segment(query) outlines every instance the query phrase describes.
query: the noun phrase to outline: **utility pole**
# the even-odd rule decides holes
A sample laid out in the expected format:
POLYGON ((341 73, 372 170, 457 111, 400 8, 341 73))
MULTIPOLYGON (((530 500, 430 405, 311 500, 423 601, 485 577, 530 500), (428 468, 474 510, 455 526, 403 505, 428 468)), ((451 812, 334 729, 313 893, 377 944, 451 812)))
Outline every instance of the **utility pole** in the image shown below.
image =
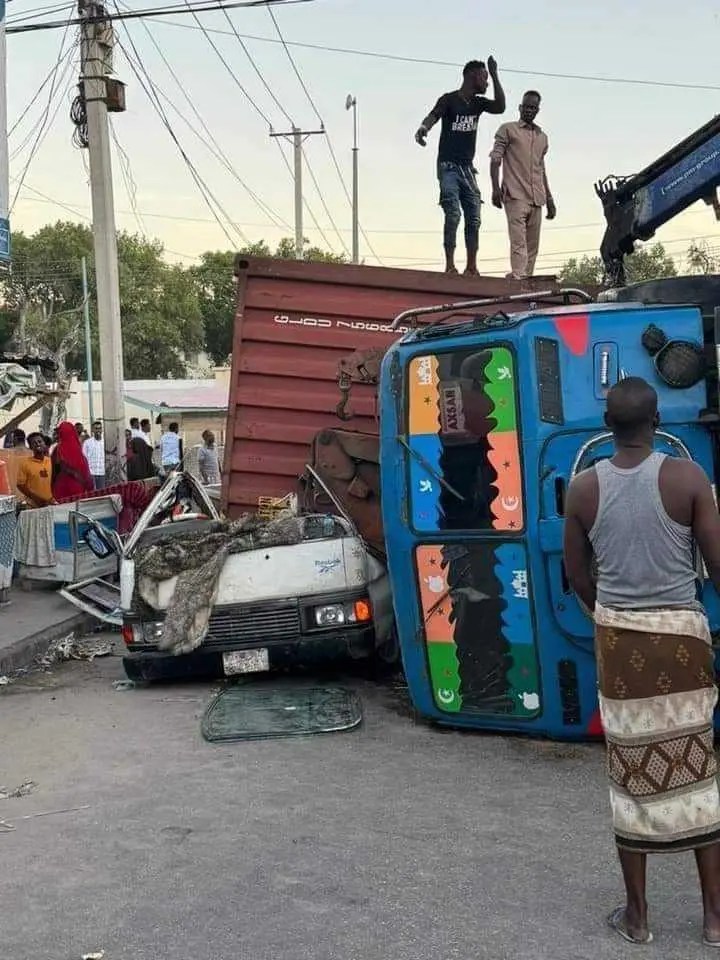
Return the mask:
POLYGON ((96 0, 78 0, 78 13, 83 20, 81 54, 81 92, 87 119, 86 144, 89 154, 95 264, 105 446, 110 459, 110 473, 120 454, 124 423, 124 379, 117 248, 108 117, 108 104, 116 112, 124 109, 124 86, 108 77, 112 70, 112 56, 114 34, 111 21, 105 19, 105 7, 96 0))
POLYGON ((90 423, 91 427, 95 421, 94 412, 93 379, 92 351, 91 338, 89 295, 86 256, 81 259, 83 302, 86 363, 86 374, 88 394, 88 407, 90 423))
POLYGON ((360 264, 359 247, 359 160, 358 127, 357 98, 350 94, 346 100, 346 110, 353 110, 353 172, 352 195, 352 260, 354 264, 360 264))
POLYGON ((302 146, 304 141, 312 135, 325 135, 325 129, 304 131, 293 124, 291 132, 270 132, 270 138, 281 138, 292 142, 294 158, 294 204, 295 226, 295 257, 299 260, 303 259, 304 246, 303 225, 302 161, 302 146))
POLYGON ((9 168, 7 127, 6 62, 6 39, 5 24, 6 4, 5 0, 0 0, 0 264, 9 262, 10 258, 9 194, 9 168))

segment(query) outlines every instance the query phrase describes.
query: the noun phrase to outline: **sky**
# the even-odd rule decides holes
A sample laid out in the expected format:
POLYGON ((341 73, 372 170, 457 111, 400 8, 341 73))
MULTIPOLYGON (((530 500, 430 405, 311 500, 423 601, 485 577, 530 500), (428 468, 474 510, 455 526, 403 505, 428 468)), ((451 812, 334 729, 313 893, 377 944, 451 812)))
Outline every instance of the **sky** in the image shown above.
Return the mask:
MULTIPOLYGON (((280 42, 267 9, 237 9, 228 14, 239 34, 263 39, 243 39, 250 56, 289 117, 304 129, 317 129, 321 117, 329 136, 308 138, 303 192, 319 228, 306 210, 304 233, 314 244, 340 252, 351 245, 351 210, 329 150, 331 145, 348 188, 351 181, 352 121, 344 105, 348 93, 357 97, 360 122, 360 187, 361 253, 367 264, 442 269, 442 221, 435 172, 438 127, 431 132, 426 150, 414 144, 413 133, 440 94, 460 86, 459 63, 495 55, 509 103, 504 119, 515 119, 523 90, 538 88, 544 97, 538 121, 549 135, 548 174, 559 211, 556 222, 544 225, 537 273, 553 273, 568 257, 596 253, 603 233, 602 212, 592 186, 601 176, 634 173, 718 113, 717 55, 720 21, 716 0, 696 0, 680 7, 675 0, 608 0, 602 5, 566 0, 502 3, 456 0, 451 5, 409 0, 315 0, 273 10, 285 40, 443 63, 421 63, 290 46, 306 95, 280 42), (684 89, 666 84, 691 84, 710 89, 684 89)), ((127 112, 114 116, 113 171, 118 228, 160 239, 169 259, 191 264, 203 250, 239 247, 243 242, 264 240, 271 245, 293 232, 293 181, 266 123, 237 85, 241 84, 278 133, 290 124, 261 81, 222 12, 200 15, 209 35, 236 76, 234 80, 191 15, 117 24, 122 49, 116 50, 116 76, 127 83, 127 112), (232 224, 220 227, 122 51, 137 55, 159 94, 178 141, 232 224), (213 147, 193 107, 218 145, 213 147)), ((59 56, 63 30, 8 36, 8 124, 21 120, 11 136, 11 202, 25 173, 11 217, 12 228, 30 232, 59 219, 81 220, 91 215, 85 151, 73 147, 69 109, 77 80, 77 48, 61 66, 46 128, 25 172, 50 91, 49 84, 31 108, 26 107, 59 56)), ((509 268, 504 214, 490 206, 488 155, 499 117, 481 117, 477 157, 480 187, 485 199, 479 257, 481 273, 504 274, 509 268)), ((709 207, 698 204, 656 234, 681 265, 688 243, 699 238, 720 249, 720 229, 709 207)), ((24 16, 61 19, 71 12, 57 0, 8 0, 8 23, 24 16)), ((158 0, 124 0, 133 10, 160 6, 158 0)))

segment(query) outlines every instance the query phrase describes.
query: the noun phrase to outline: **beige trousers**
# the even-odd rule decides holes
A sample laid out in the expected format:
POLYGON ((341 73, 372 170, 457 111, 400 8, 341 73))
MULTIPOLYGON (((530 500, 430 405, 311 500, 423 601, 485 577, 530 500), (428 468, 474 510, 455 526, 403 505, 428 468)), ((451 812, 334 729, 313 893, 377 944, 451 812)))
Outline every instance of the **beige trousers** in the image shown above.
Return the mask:
POLYGON ((518 278, 528 277, 533 275, 539 247, 539 242, 542 217, 542 207, 530 203, 524 200, 507 198, 504 202, 504 206, 508 222, 510 245, 511 270, 513 277, 518 278))

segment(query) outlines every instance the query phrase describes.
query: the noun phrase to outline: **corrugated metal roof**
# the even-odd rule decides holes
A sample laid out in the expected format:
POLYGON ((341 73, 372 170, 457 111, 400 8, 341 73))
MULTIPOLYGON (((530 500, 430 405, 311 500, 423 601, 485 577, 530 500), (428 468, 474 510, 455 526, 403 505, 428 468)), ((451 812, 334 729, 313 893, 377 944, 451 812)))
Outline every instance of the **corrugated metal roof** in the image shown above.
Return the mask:
POLYGON ((552 277, 520 282, 493 277, 464 278, 423 271, 243 258, 237 262, 238 304, 234 335, 222 502, 231 515, 256 508, 260 496, 280 497, 294 490, 310 454, 310 442, 322 428, 332 427, 377 434, 375 387, 353 386, 351 400, 352 420, 341 422, 334 411, 340 399, 337 380, 339 360, 359 349, 389 346, 400 334, 387 329, 395 316, 408 308, 557 287, 552 277))
POLYGON ((173 412, 212 410, 225 410, 228 406, 228 389, 214 380, 200 381, 160 381, 127 382, 125 386, 125 395, 127 401, 150 410, 162 410, 167 408, 173 412))

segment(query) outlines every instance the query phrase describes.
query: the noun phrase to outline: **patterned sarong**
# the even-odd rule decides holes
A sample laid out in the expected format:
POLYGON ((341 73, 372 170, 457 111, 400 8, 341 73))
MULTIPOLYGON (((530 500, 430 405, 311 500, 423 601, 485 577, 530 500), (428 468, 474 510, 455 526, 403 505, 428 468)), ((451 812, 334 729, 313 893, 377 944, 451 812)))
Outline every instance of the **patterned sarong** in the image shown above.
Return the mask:
POLYGON ((600 705, 606 740, 610 796, 617 846, 636 852, 665 852, 689 850, 720 841, 720 797, 716 778, 717 766, 713 746, 713 713, 717 698, 713 655, 707 619, 700 611, 671 609, 648 611, 613 610, 596 605, 595 616, 600 705))

